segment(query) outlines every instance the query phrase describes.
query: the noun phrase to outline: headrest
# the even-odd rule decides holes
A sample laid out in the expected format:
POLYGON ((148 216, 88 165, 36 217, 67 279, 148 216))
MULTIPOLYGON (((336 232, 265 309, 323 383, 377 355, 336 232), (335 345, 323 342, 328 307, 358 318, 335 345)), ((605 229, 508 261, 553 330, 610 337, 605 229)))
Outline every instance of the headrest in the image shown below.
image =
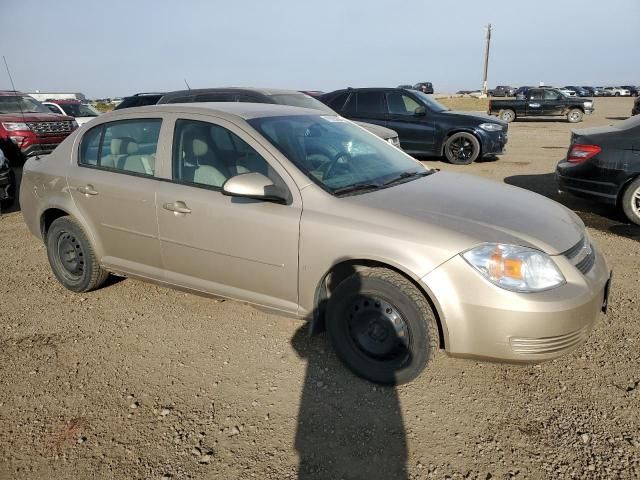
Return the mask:
POLYGON ((138 145, 132 138, 128 137, 120 137, 118 138, 112 138, 110 146, 112 156, 113 155, 121 155, 125 154, 130 155, 137 153, 138 149, 138 145))
POLYGON ((192 146, 193 154, 198 157, 207 154, 208 150, 208 144, 205 142, 197 138, 192 140, 192 146))

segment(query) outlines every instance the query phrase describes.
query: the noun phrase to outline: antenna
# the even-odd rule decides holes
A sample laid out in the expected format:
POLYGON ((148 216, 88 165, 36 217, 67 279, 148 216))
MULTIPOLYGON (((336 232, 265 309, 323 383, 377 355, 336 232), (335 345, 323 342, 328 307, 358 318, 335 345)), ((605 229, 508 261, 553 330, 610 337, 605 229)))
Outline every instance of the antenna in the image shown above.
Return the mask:
POLYGON ((185 77, 184 81, 189 91, 190 89, 191 91, 191 89, 185 77))
MULTIPOLYGON (((7 73, 9 77, 12 88, 15 94, 16 90, 15 85, 5 56, 3 54, 3 59, 7 73)), ((26 119, 22 106, 22 99, 20 98, 18 102, 18 104, 23 122, 24 123, 26 124, 26 119)), ((36 151, 36 159, 39 159, 39 156, 36 151)), ((17 146, 19 150, 19 148, 21 147, 17 146)))

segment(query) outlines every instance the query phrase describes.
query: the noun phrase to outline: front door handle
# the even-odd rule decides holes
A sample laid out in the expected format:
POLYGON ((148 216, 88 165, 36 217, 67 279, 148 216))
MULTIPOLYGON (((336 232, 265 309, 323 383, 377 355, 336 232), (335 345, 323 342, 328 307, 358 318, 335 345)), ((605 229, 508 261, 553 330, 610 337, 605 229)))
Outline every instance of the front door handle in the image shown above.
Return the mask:
POLYGON ((189 209, 183 201, 176 201, 172 203, 165 203, 163 206, 164 209, 171 211, 177 214, 186 214, 191 213, 191 209, 189 209))
POLYGON ((539 103, 531 103, 530 102, 529 107, 537 108, 541 106, 541 104, 539 103))
POLYGON ((96 195, 99 193, 94 189, 93 185, 87 184, 89 185, 81 186, 77 187, 77 191, 85 195, 90 196, 96 195))

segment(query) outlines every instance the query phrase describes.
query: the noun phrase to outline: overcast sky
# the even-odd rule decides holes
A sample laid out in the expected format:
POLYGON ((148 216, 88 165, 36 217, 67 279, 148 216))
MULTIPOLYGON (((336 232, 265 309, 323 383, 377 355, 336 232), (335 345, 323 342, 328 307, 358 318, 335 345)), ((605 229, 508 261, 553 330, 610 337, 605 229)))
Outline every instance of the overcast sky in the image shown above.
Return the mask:
MULTIPOLYGON (((6 55, 17 89, 24 91, 79 91, 90 97, 122 96, 141 91, 162 91, 185 88, 185 77, 192 88, 236 85, 331 90, 347 86, 393 86, 420 81, 432 81, 438 92, 481 88, 485 25, 490 22, 494 26, 488 85, 505 84, 591 85, 640 84, 640 0, 520 1, 514 0, 414 1, 368 0, 230 0, 226 1, 166 0, 143 1, 139 0, 0 0, 0 55, 6 55)), ((0 89, 10 89, 9 78, 0 63, 0 89)))

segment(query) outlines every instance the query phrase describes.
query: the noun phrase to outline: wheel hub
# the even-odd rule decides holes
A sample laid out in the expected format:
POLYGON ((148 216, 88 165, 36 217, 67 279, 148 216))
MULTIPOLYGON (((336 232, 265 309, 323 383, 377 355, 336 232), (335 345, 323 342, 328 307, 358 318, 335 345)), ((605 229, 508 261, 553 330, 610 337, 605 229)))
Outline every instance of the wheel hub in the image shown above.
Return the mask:
POLYGON ((394 358, 407 352, 409 337, 407 324, 395 307, 384 300, 372 297, 359 296, 354 301, 351 307, 348 322, 349 334, 354 344, 366 355, 378 359, 385 359, 394 358))
POLYGON ((59 238, 57 248, 58 257, 63 268, 71 275, 77 276, 82 274, 84 266, 83 253, 79 243, 74 236, 68 233, 63 233, 59 238))

